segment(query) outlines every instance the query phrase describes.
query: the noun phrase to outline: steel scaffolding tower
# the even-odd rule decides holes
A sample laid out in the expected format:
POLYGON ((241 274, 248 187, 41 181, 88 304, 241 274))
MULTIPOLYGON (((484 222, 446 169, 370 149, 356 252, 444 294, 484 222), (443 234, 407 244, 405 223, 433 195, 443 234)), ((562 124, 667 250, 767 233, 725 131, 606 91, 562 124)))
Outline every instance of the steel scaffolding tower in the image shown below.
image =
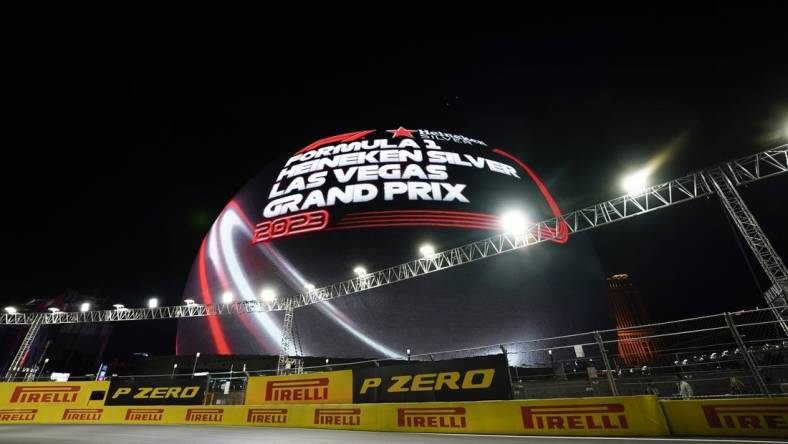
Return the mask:
POLYGON ((30 350, 44 321, 43 317, 36 317, 29 326, 27 331, 20 346, 10 365, 8 372, 6 374, 6 379, 10 381, 14 380, 19 371, 22 370, 30 350))
POLYGON ((743 200, 729 177, 723 172, 722 167, 716 167, 707 171, 707 177, 712 184, 724 207, 734 221, 742 236, 745 240, 772 284, 771 288, 763 295, 784 332, 788 335, 788 305, 785 298, 784 288, 788 287, 788 270, 743 200))
MULTIPOLYGON (((279 361, 280 371, 287 366, 292 340, 292 322, 295 309, 436 272, 554 239, 562 224, 570 234, 587 230, 713 194, 719 195, 725 208, 731 215, 773 284, 764 296, 785 329, 788 310, 785 302, 786 274, 784 265, 734 187, 779 174, 788 172, 788 144, 786 144, 648 188, 638 193, 623 196, 562 215, 530 226, 523 233, 498 235, 354 278, 342 281, 269 303, 255 300, 224 304, 190 304, 182 306, 75 312, 43 313, 5 313, 0 316, 0 325, 20 325, 123 321, 151 319, 168 319, 279 311, 285 312, 279 361)), ((25 356, 33 340, 24 342, 16 356, 25 356)))
POLYGON ((291 304, 284 311, 284 315, 283 322, 280 349, 278 360, 277 375, 285 374, 292 365, 288 365, 293 333, 293 324, 294 310, 291 304))

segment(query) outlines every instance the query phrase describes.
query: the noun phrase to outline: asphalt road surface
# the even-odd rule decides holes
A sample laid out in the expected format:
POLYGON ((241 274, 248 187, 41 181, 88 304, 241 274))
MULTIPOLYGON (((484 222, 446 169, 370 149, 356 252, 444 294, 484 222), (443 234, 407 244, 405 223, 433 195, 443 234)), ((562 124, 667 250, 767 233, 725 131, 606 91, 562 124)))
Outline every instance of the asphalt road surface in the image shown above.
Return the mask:
POLYGON ((259 443, 265 442, 307 444, 352 443, 430 444, 453 443, 490 443, 507 444, 512 443, 535 444, 604 444, 678 444, 745 443, 773 443, 779 441, 757 438, 730 440, 695 438, 582 438, 558 437, 534 437, 397 433, 344 431, 327 430, 241 427, 112 425, 5 425, 0 427, 0 443, 28 444, 43 443, 160 444, 197 443, 228 444, 259 443))

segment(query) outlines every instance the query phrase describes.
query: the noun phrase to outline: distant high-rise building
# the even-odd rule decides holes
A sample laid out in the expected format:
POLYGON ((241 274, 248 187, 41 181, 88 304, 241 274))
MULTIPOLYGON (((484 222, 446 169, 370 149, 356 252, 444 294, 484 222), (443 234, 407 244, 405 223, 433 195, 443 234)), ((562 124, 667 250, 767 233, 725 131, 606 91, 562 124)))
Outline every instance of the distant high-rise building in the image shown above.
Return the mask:
POLYGON ((651 323, 650 319, 638 287, 633 283, 628 274, 617 274, 607 278, 610 300, 613 307, 614 318, 618 329, 618 353, 622 361, 627 365, 633 366, 646 364, 654 358, 657 352, 657 342, 652 338, 647 337, 654 335, 655 331, 652 327, 634 328, 628 328, 651 323))

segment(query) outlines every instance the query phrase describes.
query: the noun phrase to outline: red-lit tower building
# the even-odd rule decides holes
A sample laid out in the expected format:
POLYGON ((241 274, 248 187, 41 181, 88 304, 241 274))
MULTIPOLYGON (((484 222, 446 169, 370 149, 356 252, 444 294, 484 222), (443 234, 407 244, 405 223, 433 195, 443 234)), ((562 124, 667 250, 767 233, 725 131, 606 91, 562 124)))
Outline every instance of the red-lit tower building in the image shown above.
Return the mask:
POLYGON ((617 329, 625 329, 618 331, 618 351, 621 361, 630 366, 648 364, 657 354, 657 344, 655 339, 646 337, 654 335, 655 331, 652 327, 638 328, 626 328, 649 324, 650 320, 638 287, 633 283, 628 274, 617 274, 607 278, 609 293, 617 329))

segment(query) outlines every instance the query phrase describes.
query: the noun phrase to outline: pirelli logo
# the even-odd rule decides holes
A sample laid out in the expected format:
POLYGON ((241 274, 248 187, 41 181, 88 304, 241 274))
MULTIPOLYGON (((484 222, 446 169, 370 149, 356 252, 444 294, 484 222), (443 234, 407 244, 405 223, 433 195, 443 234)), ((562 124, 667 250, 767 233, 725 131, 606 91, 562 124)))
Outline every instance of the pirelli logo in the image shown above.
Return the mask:
POLYGON ((64 385, 62 386, 20 386, 15 388, 10 399, 10 403, 72 403, 76 401, 81 387, 73 385, 64 385))
POLYGON ((248 410, 247 417, 247 423, 272 424, 285 424, 287 420, 287 409, 273 409, 253 408, 248 410))
POLYGON ((447 407, 445 408, 398 408, 398 426, 403 427, 426 428, 466 428, 467 424, 465 407, 447 407))
POLYGON ((223 418, 223 409, 215 408, 196 408, 192 409, 188 409, 186 415, 185 420, 190 422, 213 423, 221 422, 223 418))
POLYGON ((317 425, 329 425, 356 426, 360 425, 361 419, 361 410, 358 408, 349 408, 345 409, 315 409, 314 424, 317 425))
POLYGON ((0 409, 0 422, 30 421, 34 420, 38 409, 0 409))
POLYGON ((710 428, 745 429, 788 429, 788 404, 714 404, 701 406, 703 413, 710 428))
POLYGON ((61 420, 68 421, 96 421, 100 420, 103 413, 103 409, 65 409, 61 420))
POLYGON ((628 429, 629 425, 623 404, 616 403, 608 404, 562 405, 528 406, 521 406, 521 410, 523 425, 526 430, 538 429, 555 430, 581 429, 585 430, 604 429, 628 429))
POLYGON ((265 396, 265 401, 278 401, 282 402, 289 401, 319 401, 328 399, 329 391, 329 378, 314 378, 310 379, 291 380, 275 381, 268 381, 266 385, 265 396))
POLYGON ((131 408, 126 410, 125 419, 127 421, 147 421, 151 422, 156 421, 161 421, 163 417, 164 409, 152 408, 131 408))

